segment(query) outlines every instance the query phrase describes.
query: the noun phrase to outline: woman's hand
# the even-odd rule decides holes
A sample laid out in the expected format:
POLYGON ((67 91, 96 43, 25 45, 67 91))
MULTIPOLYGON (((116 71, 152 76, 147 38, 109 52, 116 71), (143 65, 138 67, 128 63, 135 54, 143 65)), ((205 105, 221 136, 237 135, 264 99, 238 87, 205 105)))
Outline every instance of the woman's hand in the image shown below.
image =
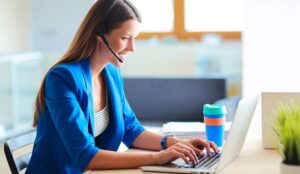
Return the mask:
POLYGON ((211 155, 211 148, 215 153, 219 153, 220 152, 218 148, 214 142, 205 140, 206 139, 198 138, 192 138, 194 139, 183 140, 179 140, 179 142, 188 146, 194 150, 196 154, 201 155, 203 155, 203 150, 206 149, 208 155, 211 155))
POLYGON ((194 165, 198 164, 198 160, 197 155, 204 155, 203 151, 205 148, 209 156, 212 149, 215 153, 219 153, 219 149, 217 147, 213 142, 200 138, 194 138, 192 139, 185 140, 179 139, 177 139, 177 143, 173 144, 166 149, 156 153, 155 155, 156 157, 156 162, 154 163, 161 165, 168 163, 177 159, 180 158, 186 162, 187 163, 193 163, 194 165))
POLYGON ((186 162, 184 163, 193 163, 195 166, 198 162, 198 159, 196 154, 192 147, 191 146, 186 144, 187 143, 177 143, 171 146, 166 149, 156 153, 155 156, 155 164, 157 164, 161 165, 166 164, 179 158, 180 158, 186 162))

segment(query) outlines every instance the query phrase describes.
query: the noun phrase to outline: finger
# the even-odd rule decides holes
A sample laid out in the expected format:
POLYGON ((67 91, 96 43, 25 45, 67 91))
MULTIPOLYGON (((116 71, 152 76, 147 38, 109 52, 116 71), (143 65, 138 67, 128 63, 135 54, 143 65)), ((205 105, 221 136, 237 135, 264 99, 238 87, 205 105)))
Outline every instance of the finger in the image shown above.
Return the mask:
POLYGON ((196 155, 199 154, 201 154, 201 152, 198 148, 194 147, 198 145, 197 144, 193 145, 195 144, 187 144, 187 146, 188 146, 193 150, 196 155))
POLYGON ((191 161, 194 165, 198 164, 198 159, 196 154, 193 149, 184 149, 187 153, 188 157, 192 160, 191 161))
POLYGON ((190 153, 189 155, 189 151, 183 146, 177 146, 175 149, 176 151, 181 153, 185 155, 184 156, 188 157, 190 162, 195 163, 193 157, 192 157, 190 153))
POLYGON ((196 142, 195 140, 193 144, 190 144, 187 146, 191 147, 196 154, 196 156, 199 155, 203 155, 203 151, 202 153, 203 148, 201 149, 197 147, 200 147, 199 142, 201 142, 201 140, 196 140, 196 142))
POLYGON ((207 152, 207 155, 210 156, 211 156, 210 150, 210 146, 209 142, 202 142, 205 144, 203 144, 207 152))
POLYGON ((205 142, 207 141, 201 138, 197 138, 195 142, 194 140, 194 147, 196 147, 196 148, 201 150, 202 151, 203 151, 205 147, 205 142))
POLYGON ((201 144, 202 145, 198 144, 196 147, 202 151, 204 150, 204 146, 201 144))
POLYGON ((185 154, 190 160, 193 164, 197 164, 198 163, 198 159, 197 156, 192 148, 188 146, 182 145, 181 150, 181 152, 185 154))
POLYGON ((186 164, 190 163, 189 162, 188 158, 182 153, 178 151, 176 151, 176 154, 177 158, 180 158, 185 161, 186 164))
POLYGON ((200 155, 203 156, 204 155, 203 151, 196 147, 192 147, 196 154, 196 155, 200 155))
POLYGON ((198 162, 198 160, 199 160, 197 156, 199 155, 203 155, 203 152, 197 148, 192 144, 187 144, 187 147, 188 145, 191 149, 193 154, 196 156, 198 162))
POLYGON ((211 156, 210 151, 210 146, 209 142, 203 139, 198 139, 198 141, 196 143, 196 147, 202 150, 202 155, 204 155, 203 150, 206 149, 208 157, 209 156, 211 156))
POLYGON ((209 143, 211 148, 213 149, 215 153, 219 153, 220 151, 214 142, 210 141, 209 143))
POLYGON ((202 157, 200 156, 204 156, 204 155, 203 151, 196 147, 194 147, 198 145, 196 144, 192 145, 187 145, 192 148, 195 154, 197 161, 197 165, 199 162, 199 156, 202 157))

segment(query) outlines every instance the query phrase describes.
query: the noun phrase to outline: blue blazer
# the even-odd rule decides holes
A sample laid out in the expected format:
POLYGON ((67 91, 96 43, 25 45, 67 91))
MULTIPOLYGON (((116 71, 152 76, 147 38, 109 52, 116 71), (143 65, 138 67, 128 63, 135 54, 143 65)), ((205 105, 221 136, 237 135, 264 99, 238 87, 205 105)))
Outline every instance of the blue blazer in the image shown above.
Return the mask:
POLYGON ((102 149, 116 151, 122 141, 129 147, 135 139, 144 129, 140 124, 128 103, 123 90, 123 81, 121 77, 119 68, 109 64, 104 68, 104 75, 107 85, 109 97, 110 109, 110 117, 109 124, 105 131, 95 139, 94 136, 94 113, 92 89, 91 71, 89 57, 76 63, 59 65, 53 68, 47 73, 45 83, 45 94, 46 108, 39 116, 37 127, 37 134, 34 145, 31 159, 28 167, 26 173, 31 174, 35 174, 59 173, 63 174, 70 173, 74 174, 83 172, 95 154, 102 149))

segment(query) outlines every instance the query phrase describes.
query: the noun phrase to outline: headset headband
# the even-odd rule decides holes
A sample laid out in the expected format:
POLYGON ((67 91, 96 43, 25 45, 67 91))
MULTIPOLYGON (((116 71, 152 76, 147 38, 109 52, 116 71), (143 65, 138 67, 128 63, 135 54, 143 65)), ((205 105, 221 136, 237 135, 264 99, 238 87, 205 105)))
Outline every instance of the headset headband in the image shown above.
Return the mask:
POLYGON ((107 11, 104 13, 102 21, 98 27, 98 29, 97 33, 100 34, 104 34, 106 31, 105 24, 106 20, 108 17, 111 11, 117 2, 119 0, 108 0, 106 1, 111 2, 108 6, 107 11))

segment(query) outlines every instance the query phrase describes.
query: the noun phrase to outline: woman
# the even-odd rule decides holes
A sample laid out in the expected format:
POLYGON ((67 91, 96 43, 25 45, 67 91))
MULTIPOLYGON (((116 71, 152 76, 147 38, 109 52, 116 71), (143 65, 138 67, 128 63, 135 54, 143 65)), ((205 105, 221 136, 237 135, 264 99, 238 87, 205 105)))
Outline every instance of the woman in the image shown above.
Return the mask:
POLYGON ((54 65, 45 76, 36 99, 34 121, 33 125, 37 127, 37 134, 30 162, 26 172, 31 173, 81 173, 88 170, 107 169, 135 168, 146 165, 167 163, 181 157, 186 163, 191 162, 196 164, 198 160, 195 154, 201 154, 204 147, 208 152, 212 148, 215 152, 219 152, 215 145, 202 139, 181 140, 170 136, 163 136, 145 130, 140 124, 129 105, 124 93, 122 80, 119 69, 126 60, 128 53, 134 51, 134 39, 138 36, 141 19, 137 9, 127 0, 98 0, 91 8, 81 24, 70 46, 59 62, 54 65), (154 153, 124 153, 116 152, 122 141, 129 147, 158 151, 154 153), (110 44, 111 48, 106 45, 110 44))

